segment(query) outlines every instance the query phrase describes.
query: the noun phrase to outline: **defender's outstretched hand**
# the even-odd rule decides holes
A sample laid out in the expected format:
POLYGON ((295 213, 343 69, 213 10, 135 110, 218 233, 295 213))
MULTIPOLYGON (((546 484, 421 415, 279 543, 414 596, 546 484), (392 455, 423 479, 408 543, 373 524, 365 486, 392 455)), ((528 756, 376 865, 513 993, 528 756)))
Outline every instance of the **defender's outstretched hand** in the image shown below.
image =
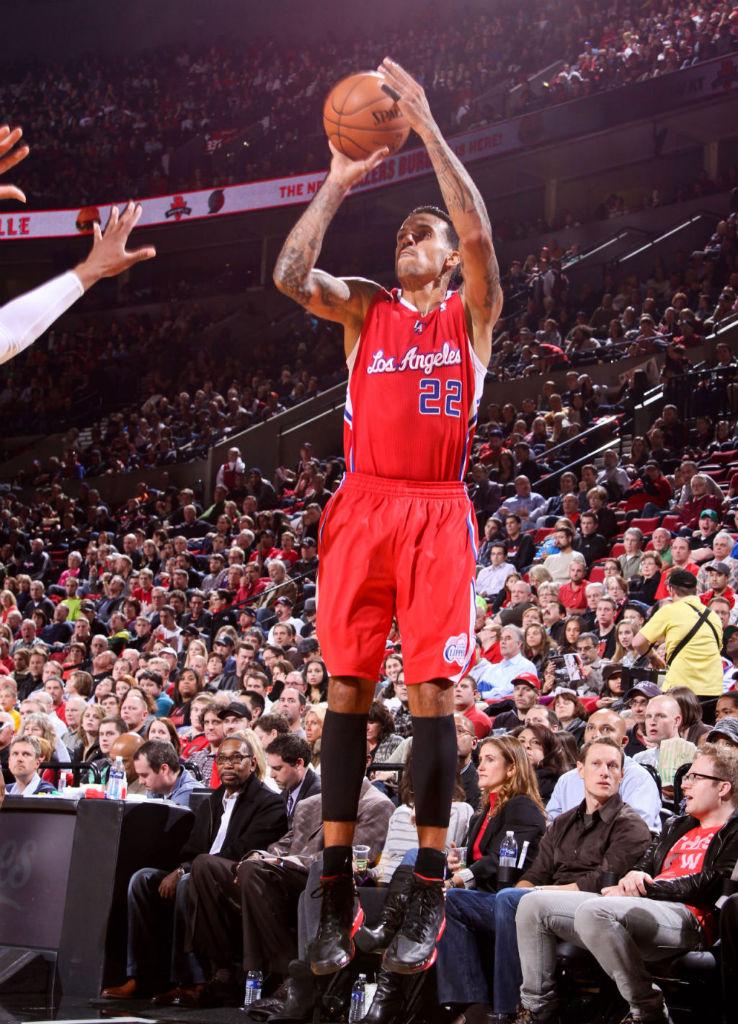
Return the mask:
MULTIPOLYGON (((7 124, 0 127, 0 174, 4 174, 15 166, 29 154, 29 146, 24 144, 14 148, 22 136, 22 130, 19 126, 11 131, 7 124)), ((0 185, 0 199, 16 199, 22 202, 26 202, 25 194, 18 188, 12 185, 0 185)))
POLYGON ((98 222, 93 225, 94 240, 92 249, 85 261, 77 266, 75 270, 85 290, 102 278, 115 276, 138 262, 153 258, 157 253, 152 245, 129 251, 126 247, 130 235, 142 213, 142 206, 129 201, 121 215, 116 205, 112 207, 107 225, 103 233, 98 222))

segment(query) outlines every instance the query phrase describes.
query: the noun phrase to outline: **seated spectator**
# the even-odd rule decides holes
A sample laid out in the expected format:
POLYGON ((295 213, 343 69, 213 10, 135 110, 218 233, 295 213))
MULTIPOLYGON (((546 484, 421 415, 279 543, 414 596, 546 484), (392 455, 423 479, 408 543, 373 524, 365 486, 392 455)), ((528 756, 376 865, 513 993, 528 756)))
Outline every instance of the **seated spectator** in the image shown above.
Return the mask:
POLYGON ((514 567, 517 572, 524 572, 532 562, 535 556, 535 546, 532 538, 527 534, 523 533, 521 528, 522 518, 517 512, 505 513, 504 524, 507 537, 506 543, 507 559, 514 567))
POLYGON ((495 665, 484 659, 472 668, 469 674, 475 681, 480 695, 488 702, 504 697, 511 696, 513 692, 513 679, 524 672, 536 675, 535 665, 521 654, 524 638, 522 630, 513 625, 505 625, 500 634, 500 651, 503 659, 495 665))
POLYGON ((538 704, 541 690, 541 684, 536 674, 526 673, 516 676, 513 680, 513 709, 496 715, 493 720, 493 726, 495 730, 503 729, 510 733, 524 724, 528 710, 538 704))
POLYGON ((579 532, 575 537, 573 543, 574 551, 583 555, 588 569, 596 562, 602 559, 607 553, 610 545, 603 535, 598 532, 599 526, 599 518, 596 512, 590 509, 581 513, 577 526, 579 532))
POLYGON ((437 976, 439 1002, 466 1005, 471 1002, 490 1002, 492 990, 497 1005, 498 987, 504 985, 503 976, 508 970, 509 947, 500 947, 500 936, 496 937, 497 957, 491 953, 495 932, 495 894, 500 845, 508 831, 513 831, 520 845, 529 842, 525 863, 532 864, 545 831, 545 821, 534 773, 521 743, 512 736, 485 739, 479 746, 479 777, 484 800, 482 808, 471 824, 468 837, 466 866, 462 867, 453 854, 449 855, 449 867, 453 874, 447 882, 446 929, 438 945, 437 976))
POLYGON ((50 793, 55 790, 52 784, 43 780, 38 772, 43 758, 41 746, 37 738, 30 736, 25 737, 19 736, 11 740, 9 745, 8 768, 13 777, 14 781, 7 789, 7 796, 31 797, 39 793, 50 793))
POLYGON ((505 525, 507 531, 507 518, 509 513, 516 513, 520 518, 520 524, 523 531, 534 530, 538 511, 546 503, 542 495, 532 490, 530 480, 527 476, 520 474, 514 480, 515 494, 513 498, 506 498, 500 509, 500 514, 504 513, 506 517, 505 525))
POLYGON ((543 667, 551 652, 555 649, 555 645, 541 622, 534 621, 524 628, 524 636, 523 655, 536 665, 536 670, 540 677, 543 667))
POLYGON ((703 513, 710 511, 716 514, 713 519, 717 520, 724 503, 723 497, 709 493, 709 479, 705 474, 695 473, 689 481, 691 496, 681 504, 679 511, 680 523, 691 530, 698 529, 703 513))
POLYGON ((620 569, 620 574, 627 580, 639 573, 643 542, 643 533, 637 527, 631 527, 624 532, 623 543, 626 551, 617 558, 620 569))
POLYGON ((569 567, 575 555, 573 546, 574 528, 570 520, 562 519, 555 524, 554 538, 558 553, 549 555, 543 562, 543 566, 551 575, 553 582, 564 585, 569 579, 569 567))
POLYGON ((560 729, 571 733, 574 737, 578 747, 583 741, 588 714, 586 708, 577 695, 575 690, 565 687, 557 687, 554 693, 554 699, 551 706, 559 721, 560 729))
POLYGON ((554 971, 556 941, 562 939, 586 947, 617 986, 633 1020, 660 1021, 669 1018, 663 995, 646 966, 648 959, 661 958, 667 948, 672 955, 710 945, 713 929, 712 907, 722 891, 722 879, 730 873, 738 855, 738 823, 735 812, 738 796, 738 761, 710 744, 693 761, 691 771, 685 776, 686 814, 671 819, 662 836, 655 840, 633 869, 620 878, 618 883, 603 889, 605 898, 593 899, 590 893, 534 893, 522 904, 516 922, 523 972, 521 995, 523 1006, 533 1021, 553 1021, 557 1004, 554 971), (696 841, 700 847, 697 861, 694 852, 696 841))
MULTIPOLYGON (((283 801, 259 781, 254 770, 254 754, 249 742, 236 734, 222 743, 219 768, 224 783, 197 809, 192 833, 180 853, 180 865, 173 872, 145 867, 134 874, 129 885, 127 979, 122 986, 104 989, 102 995, 114 999, 131 999, 158 991, 166 978, 175 983, 176 993, 169 989, 169 1002, 181 997, 183 1004, 201 1008, 234 993, 214 975, 212 988, 205 988, 203 973, 192 972, 193 965, 184 954, 188 911, 188 892, 192 862, 200 855, 238 862, 249 851, 275 840, 286 831, 286 815, 283 801), (164 942, 163 933, 173 925, 172 939, 164 942)), ((233 871, 229 867, 229 880, 233 881, 233 871)), ((200 905, 201 913, 206 913, 206 905, 200 905)))
POLYGON ((491 730, 492 726, 489 717, 477 709, 475 702, 477 694, 476 681, 468 674, 454 684, 454 709, 457 716, 462 715, 472 723, 477 740, 483 740, 491 730))
POLYGON ((489 564, 485 567, 480 569, 477 576, 476 587, 477 593, 488 598, 495 598, 503 590, 508 576, 515 571, 515 567, 512 563, 507 561, 507 553, 504 541, 500 538, 489 545, 489 564))
POLYGON ((139 780, 145 786, 148 799, 165 799, 184 806, 189 806, 190 793, 200 785, 192 774, 180 764, 178 755, 171 743, 156 739, 148 739, 134 755, 134 764, 139 780))
POLYGON ((536 705, 526 714, 525 725, 517 730, 515 734, 523 745, 527 756, 536 774, 540 796, 544 804, 548 802, 559 778, 573 767, 573 762, 569 760, 567 753, 550 726, 529 718, 530 712, 543 705, 536 705))

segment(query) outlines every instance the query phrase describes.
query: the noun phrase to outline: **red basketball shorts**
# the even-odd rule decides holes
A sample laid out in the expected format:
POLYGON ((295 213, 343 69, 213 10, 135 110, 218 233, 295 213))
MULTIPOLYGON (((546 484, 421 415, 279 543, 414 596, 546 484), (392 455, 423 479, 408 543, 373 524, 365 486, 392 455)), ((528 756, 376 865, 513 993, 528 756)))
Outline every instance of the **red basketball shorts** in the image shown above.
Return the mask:
POLYGON ((378 680, 393 615, 397 616, 401 637, 406 684, 415 684, 440 677, 456 681, 466 672, 474 651, 475 581, 477 530, 472 507, 463 484, 403 481, 349 473, 324 510, 319 530, 319 564, 317 598, 317 633, 329 674, 378 680))

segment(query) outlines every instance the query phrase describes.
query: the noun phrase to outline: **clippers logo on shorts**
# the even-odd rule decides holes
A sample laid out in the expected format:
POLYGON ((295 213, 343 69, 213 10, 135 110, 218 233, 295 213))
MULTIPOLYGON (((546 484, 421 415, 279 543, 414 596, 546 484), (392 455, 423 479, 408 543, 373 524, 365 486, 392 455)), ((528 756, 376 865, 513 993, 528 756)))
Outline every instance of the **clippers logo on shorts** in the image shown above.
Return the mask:
POLYGON ((468 645, 468 639, 467 634, 460 634, 460 635, 449 637, 445 644, 443 653, 444 659, 447 663, 451 664, 455 663, 462 667, 465 665, 468 645))

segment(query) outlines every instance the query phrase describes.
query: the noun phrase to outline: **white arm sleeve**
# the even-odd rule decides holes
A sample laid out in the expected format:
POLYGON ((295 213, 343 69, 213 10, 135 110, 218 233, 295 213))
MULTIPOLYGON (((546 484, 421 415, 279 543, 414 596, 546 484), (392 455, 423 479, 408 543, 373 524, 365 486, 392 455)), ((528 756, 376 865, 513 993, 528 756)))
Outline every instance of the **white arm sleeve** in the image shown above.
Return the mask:
POLYGON ((63 313, 84 293, 83 285, 75 272, 70 270, 13 300, 0 309, 0 364, 10 360, 30 345, 63 313))

